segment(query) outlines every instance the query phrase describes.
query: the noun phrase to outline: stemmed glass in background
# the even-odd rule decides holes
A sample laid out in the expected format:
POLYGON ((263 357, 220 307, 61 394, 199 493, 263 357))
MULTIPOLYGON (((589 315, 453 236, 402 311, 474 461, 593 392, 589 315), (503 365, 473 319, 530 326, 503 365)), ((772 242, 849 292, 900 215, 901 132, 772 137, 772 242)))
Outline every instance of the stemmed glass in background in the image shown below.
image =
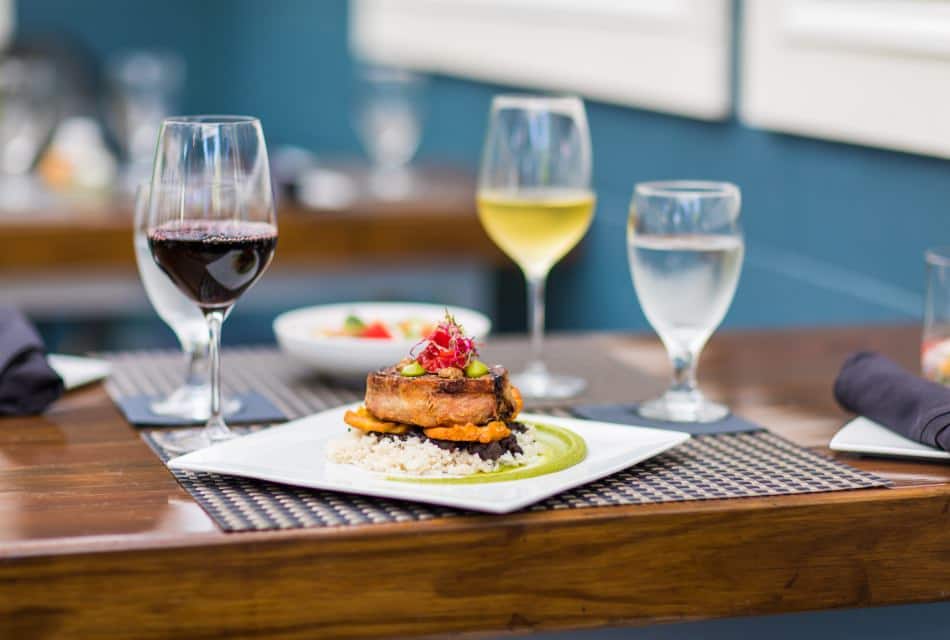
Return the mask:
POLYGON ((419 146, 422 130, 424 77, 404 69, 360 64, 357 68, 353 120, 355 129, 373 165, 373 171, 370 177, 370 187, 376 195, 385 199, 403 198, 411 189, 411 175, 406 168, 419 146))
POLYGON ((0 62, 0 121, 0 208, 14 210, 26 210, 46 205, 47 195, 31 172, 39 156, 48 142, 60 115, 60 100, 57 92, 59 79, 55 68, 49 61, 12 55, 0 62))
POLYGON ((211 365, 210 416, 205 428, 177 434, 165 447, 174 452, 190 451, 233 437, 222 416, 220 370, 220 340, 223 321, 236 300, 259 278, 271 261, 277 243, 277 228, 267 151, 260 123, 256 118, 237 116, 196 116, 168 118, 163 122, 156 150, 149 203, 148 244, 156 264, 200 310, 209 328, 211 365))
MULTIPOLYGON (((153 402, 149 408, 156 415, 169 416, 191 421, 207 420, 210 416, 209 352, 209 331, 204 316, 191 299, 187 298, 158 267, 151 254, 148 241, 149 207, 150 186, 146 182, 137 189, 135 200, 134 245, 139 273, 148 299, 159 316, 174 332, 186 357, 186 370, 184 382, 167 397, 153 402)), ((235 397, 224 400, 224 414, 231 414, 239 410, 242 404, 235 397)))
POLYGON ((697 387, 696 370, 702 348, 723 319, 732 301, 739 277, 744 253, 744 241, 739 223, 740 190, 730 183, 691 181, 668 181, 636 184, 630 210, 627 242, 633 283, 643 312, 665 346, 674 368, 673 384, 663 396, 640 404, 639 413, 645 417, 676 422, 711 422, 727 417, 728 407, 707 400, 697 387))
POLYGON ((139 50, 112 55, 107 66, 110 94, 110 108, 111 123, 127 164, 123 176, 123 185, 131 191, 142 180, 148 180, 156 138, 163 119, 177 111, 178 98, 184 83, 185 65, 181 57, 170 52, 139 50))
POLYGON ((521 267, 527 281, 532 351, 532 359, 524 372, 514 375, 513 380, 524 396, 532 398, 564 398, 578 394, 587 384, 579 377, 550 374, 543 361, 543 337, 545 310, 545 284, 550 269, 581 240, 591 223, 596 198, 591 188, 592 163, 590 138, 583 102, 577 97, 559 97, 503 95, 493 99, 478 183, 478 209, 482 224, 493 241, 521 267))
POLYGON ((950 384, 950 247, 934 247, 924 253, 926 269, 926 294, 924 308, 924 320, 921 351, 921 367, 925 377, 940 384, 950 384))

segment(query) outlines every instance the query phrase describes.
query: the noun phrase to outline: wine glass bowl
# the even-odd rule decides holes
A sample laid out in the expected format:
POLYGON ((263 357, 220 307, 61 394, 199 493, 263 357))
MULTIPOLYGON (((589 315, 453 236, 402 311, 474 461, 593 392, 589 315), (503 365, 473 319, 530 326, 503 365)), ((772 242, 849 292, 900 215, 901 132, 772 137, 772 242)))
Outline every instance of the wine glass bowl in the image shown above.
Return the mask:
POLYGON ((522 270, 527 281, 532 349, 532 358, 525 371, 511 376, 525 397, 541 399, 572 397, 585 388, 586 382, 579 377, 550 374, 543 361, 544 294, 546 279, 550 269, 580 241, 591 223, 596 198, 591 188, 591 156, 590 137, 583 103, 579 98, 524 95, 500 95, 493 99, 479 177, 477 201, 480 220, 487 234, 522 270))
POLYGON ((269 264, 276 245, 276 231, 270 223, 257 222, 187 219, 169 221, 150 230, 149 244, 154 260, 185 295, 195 302, 204 314, 227 311, 248 288, 253 285, 269 264))
POLYGON ((267 152, 260 123, 256 118, 237 116, 170 117, 163 122, 158 142, 153 170, 148 220, 148 247, 157 266, 201 312, 208 326, 211 361, 211 415, 204 429, 191 432, 169 441, 167 448, 174 452, 190 451, 233 436, 222 417, 220 373, 220 340, 222 324, 237 299, 256 282, 269 265, 276 247, 277 229, 267 152))
POLYGON ((676 422, 710 422, 723 419, 729 412, 727 407, 707 400, 696 386, 696 369, 702 348, 726 315, 738 283, 744 252, 744 242, 739 222, 741 196, 737 186, 727 183, 696 181, 668 181, 636 184, 630 211, 627 236, 629 262, 634 287, 645 316, 662 341, 672 362, 674 373, 673 385, 661 397, 642 403, 637 410, 645 417, 676 422))

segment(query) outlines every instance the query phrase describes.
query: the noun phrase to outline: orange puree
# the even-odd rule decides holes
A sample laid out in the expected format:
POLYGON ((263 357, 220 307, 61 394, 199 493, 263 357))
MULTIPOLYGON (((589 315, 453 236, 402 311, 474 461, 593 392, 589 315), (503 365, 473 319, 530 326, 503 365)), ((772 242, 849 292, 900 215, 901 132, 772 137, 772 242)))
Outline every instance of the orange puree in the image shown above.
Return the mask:
POLYGON ((399 434, 404 434, 411 428, 407 425, 379 420, 374 416, 364 407, 360 407, 355 411, 347 411, 344 416, 344 422, 348 425, 357 429, 368 432, 375 432, 399 434))
POLYGON ((523 408, 524 404, 522 397, 518 388, 512 385, 510 389, 514 402, 514 409, 511 418, 513 420, 520 413, 523 408))
POLYGON ((511 434, 510 430, 502 421, 494 421, 484 425, 478 425, 470 424, 445 426, 428 428, 423 431, 428 438, 441 440, 489 443, 505 438, 511 434))

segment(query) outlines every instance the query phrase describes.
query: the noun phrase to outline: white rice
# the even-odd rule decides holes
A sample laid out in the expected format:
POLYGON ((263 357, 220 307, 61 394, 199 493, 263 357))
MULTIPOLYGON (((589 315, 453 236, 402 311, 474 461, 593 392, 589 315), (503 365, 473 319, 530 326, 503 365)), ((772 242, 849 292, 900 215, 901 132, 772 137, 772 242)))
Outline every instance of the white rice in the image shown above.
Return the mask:
POLYGON ((475 454, 464 451, 445 450, 426 440, 418 438, 408 438, 402 439, 383 437, 373 433, 367 433, 351 428, 346 435, 329 443, 327 451, 329 460, 342 464, 351 464, 370 471, 421 477, 455 477, 466 476, 481 472, 491 472, 506 467, 532 464, 540 455, 540 446, 536 440, 534 427, 529 426, 524 433, 514 433, 523 452, 513 456, 509 451, 496 460, 484 460, 475 454))

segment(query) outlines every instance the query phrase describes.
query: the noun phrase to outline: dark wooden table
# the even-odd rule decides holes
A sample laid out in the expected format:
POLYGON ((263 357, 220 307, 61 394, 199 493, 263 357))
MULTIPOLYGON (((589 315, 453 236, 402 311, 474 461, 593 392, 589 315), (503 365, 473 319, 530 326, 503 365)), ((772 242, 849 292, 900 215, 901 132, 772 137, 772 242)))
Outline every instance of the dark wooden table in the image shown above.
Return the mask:
MULTIPOLYGON (((894 488, 794 496, 598 508, 331 529, 231 534, 220 533, 124 421, 99 386, 68 395, 43 417, 0 420, 0 638, 54 638, 394 637, 453 632, 497 632, 629 624, 931 601, 950 598, 950 465, 847 458, 850 463, 894 480, 894 488)), ((876 348, 914 367, 918 348, 915 328, 848 328, 716 335, 704 358, 700 375, 709 394, 796 442, 822 450, 846 416, 831 399, 830 384, 844 355, 855 348, 876 348)), ((624 400, 646 397, 663 388, 668 371, 662 351, 653 338, 598 335, 559 339, 552 346, 553 359, 592 379, 591 398, 624 400)), ((490 345, 496 358, 510 349, 521 353, 524 342, 497 340, 490 345)))

